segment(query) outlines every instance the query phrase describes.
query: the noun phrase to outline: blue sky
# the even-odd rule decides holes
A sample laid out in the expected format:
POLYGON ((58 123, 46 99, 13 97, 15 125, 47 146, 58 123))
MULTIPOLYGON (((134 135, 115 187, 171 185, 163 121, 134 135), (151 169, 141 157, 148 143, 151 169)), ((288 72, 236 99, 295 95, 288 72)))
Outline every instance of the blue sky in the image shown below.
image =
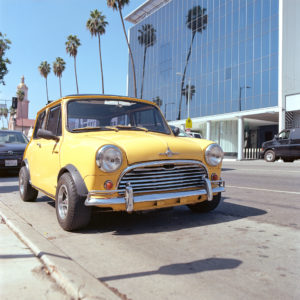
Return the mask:
MULTIPOLYGON (((77 63, 78 84, 80 93, 101 93, 101 84, 98 45, 97 38, 91 36, 86 27, 86 22, 90 15, 91 10, 97 9, 103 13, 109 23, 106 29, 106 34, 101 37, 102 54, 104 74, 105 94, 125 95, 127 90, 128 51, 123 32, 119 13, 107 7, 106 0, 0 0, 0 31, 6 34, 12 43, 11 47, 5 55, 12 61, 8 66, 9 72, 4 78, 6 85, 0 85, 0 100, 12 98, 16 93, 16 87, 20 83, 22 74, 25 78, 25 82, 28 87, 29 109, 29 118, 35 118, 37 111, 46 104, 46 95, 45 80, 38 71, 39 64, 46 59, 51 66, 51 72, 48 77, 49 99, 54 100, 59 99, 59 84, 58 79, 52 71, 52 65, 58 55, 66 61, 66 68, 62 77, 62 95, 75 94, 76 90, 73 59, 66 53, 65 44, 68 34, 77 35, 82 45, 78 48, 77 63)), ((124 18, 146 0, 131 0, 129 5, 124 8, 123 13, 124 18)), ((132 24, 125 21, 126 29, 130 28, 132 24)))

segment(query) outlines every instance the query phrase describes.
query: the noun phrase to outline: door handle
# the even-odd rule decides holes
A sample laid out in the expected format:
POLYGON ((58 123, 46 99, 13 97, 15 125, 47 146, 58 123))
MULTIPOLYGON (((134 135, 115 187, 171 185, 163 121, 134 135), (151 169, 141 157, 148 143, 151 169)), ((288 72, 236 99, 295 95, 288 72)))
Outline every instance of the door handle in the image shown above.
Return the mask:
POLYGON ((39 143, 35 144, 40 148, 41 148, 41 144, 39 143))

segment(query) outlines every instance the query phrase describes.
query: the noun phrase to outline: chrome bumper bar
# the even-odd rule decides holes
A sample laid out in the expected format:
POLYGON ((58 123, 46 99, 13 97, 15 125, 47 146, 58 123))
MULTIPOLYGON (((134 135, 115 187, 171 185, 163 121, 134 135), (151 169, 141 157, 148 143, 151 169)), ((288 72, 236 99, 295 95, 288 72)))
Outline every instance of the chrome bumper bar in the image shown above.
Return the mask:
POLYGON ((137 196, 134 196, 132 186, 128 185, 125 190, 96 191, 90 191, 87 196, 85 203, 86 206, 99 206, 104 205, 106 206, 118 204, 125 204, 127 212, 132 212, 134 208, 134 203, 148 202, 153 201, 167 200, 177 198, 181 198, 185 197, 207 195, 208 200, 211 201, 213 198, 213 194, 223 192, 225 191, 225 181, 221 180, 211 182, 209 179, 205 178, 205 188, 201 189, 186 191, 177 192, 161 193, 149 194, 137 196), (115 193, 125 193, 124 197, 109 198, 109 195, 115 193), (218 184, 219 186, 213 188, 211 184, 218 184), (108 198, 97 198, 100 196, 108 196, 108 198))

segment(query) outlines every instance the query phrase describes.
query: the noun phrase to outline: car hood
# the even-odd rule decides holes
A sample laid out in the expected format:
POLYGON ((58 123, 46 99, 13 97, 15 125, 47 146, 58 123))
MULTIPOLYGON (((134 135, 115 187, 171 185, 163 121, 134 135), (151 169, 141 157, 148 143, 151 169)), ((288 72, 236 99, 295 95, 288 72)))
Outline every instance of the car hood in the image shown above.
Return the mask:
POLYGON ((107 144, 112 144, 117 146, 122 149, 126 156, 129 164, 139 162, 169 159, 183 159, 204 160, 204 151, 207 146, 213 142, 210 141, 190 138, 174 137, 175 136, 150 132, 132 131, 119 131, 117 132, 103 132, 100 134, 92 133, 88 133, 86 137, 89 140, 93 140, 93 144, 96 140, 99 146, 107 144))
POLYGON ((4 144, 0 143, 0 152, 13 151, 24 151, 27 145, 28 144, 22 144, 6 143, 4 144))

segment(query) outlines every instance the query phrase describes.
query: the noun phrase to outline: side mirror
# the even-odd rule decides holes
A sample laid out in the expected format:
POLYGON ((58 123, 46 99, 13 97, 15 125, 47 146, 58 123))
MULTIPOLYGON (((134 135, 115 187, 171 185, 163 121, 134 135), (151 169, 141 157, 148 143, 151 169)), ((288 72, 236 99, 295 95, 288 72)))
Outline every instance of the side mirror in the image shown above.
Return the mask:
POLYGON ((173 129, 172 127, 172 131, 175 136, 178 136, 180 132, 180 129, 178 127, 174 127, 173 129))
POLYGON ((50 131, 42 129, 39 129, 37 133, 37 137, 42 138, 49 140, 53 140, 58 141, 59 139, 60 138, 55 135, 50 131))
POLYGON ((279 137, 277 133, 274 137, 275 140, 276 138, 276 141, 279 137))

